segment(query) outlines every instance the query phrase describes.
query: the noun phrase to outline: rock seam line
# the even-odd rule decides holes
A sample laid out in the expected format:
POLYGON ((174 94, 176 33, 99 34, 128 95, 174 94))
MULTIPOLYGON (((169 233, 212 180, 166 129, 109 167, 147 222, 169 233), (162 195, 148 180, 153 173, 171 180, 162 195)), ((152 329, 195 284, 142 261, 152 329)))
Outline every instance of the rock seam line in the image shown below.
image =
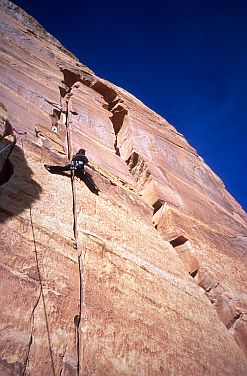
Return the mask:
POLYGON ((33 342, 34 324, 34 316, 35 310, 38 305, 40 301, 41 295, 41 288, 39 294, 39 295, 37 300, 32 310, 31 315, 30 321, 31 325, 31 329, 30 338, 28 345, 28 348, 25 361, 24 360, 24 365, 22 373, 22 376, 24 376, 26 375, 26 371, 28 364, 31 347, 31 346, 33 342))
MULTIPOLYGON (((45 322, 46 326, 48 343, 49 352, 51 360, 51 364, 53 376, 56 376, 55 369, 54 361, 53 358, 51 342, 51 338, 49 329, 48 318, 45 300, 44 295, 43 287, 40 269, 39 265, 38 254, 37 250, 36 243, 34 228, 32 214, 31 207, 30 209, 30 220, 33 238, 34 247, 34 251, 36 264, 39 282, 40 282, 40 296, 42 299, 43 306, 45 318, 45 322)), ((38 303, 37 301, 36 307, 35 305, 32 314, 34 318, 35 307, 36 308, 38 304, 38 303)), ((31 347, 32 341, 32 333, 31 335, 31 339, 29 343, 31 347)), ((30 347, 29 349, 29 354, 30 352, 30 347)))
MULTIPOLYGON (((42 298, 43 307, 44 311, 45 321, 47 333, 48 344, 49 352, 51 360, 51 364, 52 372, 53 376, 56 376, 55 371, 55 367, 52 353, 51 340, 49 329, 48 318, 45 301, 42 281, 40 269, 37 249, 34 228, 32 213, 32 211, 31 206, 29 212, 30 218, 30 222, 33 240, 35 260, 38 276, 38 280, 40 284, 40 289, 38 298, 32 310, 31 315, 31 331, 26 357, 24 363, 22 374, 23 376, 26 374, 26 370, 28 365, 29 357, 33 341, 34 323, 34 317, 35 311, 40 301, 40 298, 42 298)), ((21 139, 22 149, 22 150, 25 155, 24 150, 23 142, 21 139)))

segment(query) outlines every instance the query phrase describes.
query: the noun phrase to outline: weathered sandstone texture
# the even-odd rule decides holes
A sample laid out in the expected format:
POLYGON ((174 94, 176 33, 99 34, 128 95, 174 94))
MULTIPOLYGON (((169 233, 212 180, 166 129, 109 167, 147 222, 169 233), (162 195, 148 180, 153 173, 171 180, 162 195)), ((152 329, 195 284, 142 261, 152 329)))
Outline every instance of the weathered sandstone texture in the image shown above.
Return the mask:
POLYGON ((98 77, 81 63, 31 17, 9 1, 0 0, 1 7, 0 112, 0 227, 0 296, 0 375, 60 376, 91 375, 177 375, 243 376, 247 374, 247 297, 246 293, 247 215, 226 190, 223 183, 200 158, 196 151, 174 127, 126 91, 98 77), (86 170, 101 191, 96 196, 84 182, 68 173, 63 175, 49 174, 42 164, 67 164, 68 160, 80 148, 85 148, 90 162, 86 170), (17 143, 6 163, 13 138, 17 136, 17 143))

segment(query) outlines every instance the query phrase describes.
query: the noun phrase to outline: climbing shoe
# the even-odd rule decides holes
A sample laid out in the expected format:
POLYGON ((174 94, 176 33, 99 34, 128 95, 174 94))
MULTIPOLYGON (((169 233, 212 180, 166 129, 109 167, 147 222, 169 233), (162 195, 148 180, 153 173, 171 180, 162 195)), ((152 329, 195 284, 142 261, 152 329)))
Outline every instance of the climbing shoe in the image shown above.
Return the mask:
POLYGON ((49 165, 44 164, 44 166, 50 173, 51 170, 49 165))

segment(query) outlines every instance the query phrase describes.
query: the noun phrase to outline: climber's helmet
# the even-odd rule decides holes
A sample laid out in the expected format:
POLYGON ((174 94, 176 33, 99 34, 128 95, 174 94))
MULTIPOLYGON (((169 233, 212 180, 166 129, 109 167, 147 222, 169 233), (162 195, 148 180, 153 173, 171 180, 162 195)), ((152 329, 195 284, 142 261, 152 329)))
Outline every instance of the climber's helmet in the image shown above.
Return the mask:
POLYGON ((85 155, 85 150, 84 149, 80 149, 77 153, 78 154, 85 155))

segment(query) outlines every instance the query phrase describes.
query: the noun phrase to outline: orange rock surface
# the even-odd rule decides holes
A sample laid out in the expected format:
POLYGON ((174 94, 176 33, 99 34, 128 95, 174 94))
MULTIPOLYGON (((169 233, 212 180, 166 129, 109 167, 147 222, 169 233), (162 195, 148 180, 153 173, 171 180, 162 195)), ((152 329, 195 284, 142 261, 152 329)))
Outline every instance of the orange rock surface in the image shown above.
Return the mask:
POLYGON ((0 375, 60 376, 89 375, 213 375, 243 376, 247 374, 247 297, 246 293, 247 215, 225 188, 223 183, 202 160, 196 151, 174 127, 126 91, 98 77, 80 62, 30 16, 8 0, 0 0, 1 7, 0 114, 0 253, 0 291, 1 299, 0 322, 0 375), (90 162, 86 169, 89 182, 93 180, 99 189, 98 196, 89 185, 68 173, 61 175, 49 174, 43 164, 64 165, 80 148, 84 148, 90 162), (18 141, 7 160, 14 138, 18 141))

